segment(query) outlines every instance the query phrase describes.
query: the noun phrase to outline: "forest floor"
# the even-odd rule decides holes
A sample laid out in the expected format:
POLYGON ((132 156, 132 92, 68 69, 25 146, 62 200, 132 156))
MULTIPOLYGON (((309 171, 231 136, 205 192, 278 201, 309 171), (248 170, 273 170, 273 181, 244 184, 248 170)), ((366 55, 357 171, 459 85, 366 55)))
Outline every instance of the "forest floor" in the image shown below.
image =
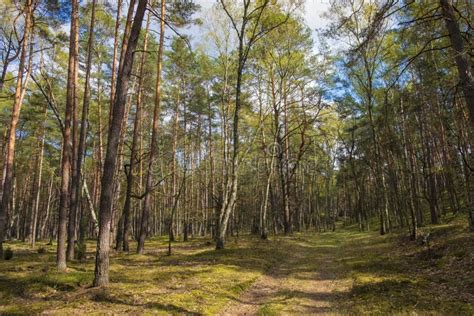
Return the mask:
POLYGON ((13 248, 14 254, 12 260, 0 262, 0 314, 153 314, 257 315, 302 314, 429 314, 474 315, 474 234, 469 233, 462 219, 454 219, 450 223, 422 228, 421 235, 430 232, 429 247, 409 240, 406 231, 379 236, 376 231, 360 233, 353 226, 336 232, 295 234, 289 237, 271 237, 264 242, 253 236, 232 237, 228 239, 227 249, 217 252, 206 239, 196 238, 189 242, 177 242, 173 244, 173 256, 166 256, 166 239, 155 239, 147 243, 145 255, 114 253, 111 259, 111 284, 108 289, 91 288, 94 265, 93 251, 95 244, 91 241, 88 245, 89 252, 86 261, 69 263, 67 274, 55 272, 55 247, 41 242, 37 248, 44 248, 44 253, 31 250, 21 242, 7 242, 5 246, 13 248))

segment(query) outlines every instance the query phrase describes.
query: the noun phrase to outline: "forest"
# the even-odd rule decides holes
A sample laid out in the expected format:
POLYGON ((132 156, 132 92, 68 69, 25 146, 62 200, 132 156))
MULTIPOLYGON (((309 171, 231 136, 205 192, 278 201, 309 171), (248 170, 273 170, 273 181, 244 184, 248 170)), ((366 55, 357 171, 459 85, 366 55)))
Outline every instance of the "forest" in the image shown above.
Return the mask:
POLYGON ((0 315, 49 314, 274 315, 474 315, 474 2, 463 0, 0 0, 0 281, 0 315))

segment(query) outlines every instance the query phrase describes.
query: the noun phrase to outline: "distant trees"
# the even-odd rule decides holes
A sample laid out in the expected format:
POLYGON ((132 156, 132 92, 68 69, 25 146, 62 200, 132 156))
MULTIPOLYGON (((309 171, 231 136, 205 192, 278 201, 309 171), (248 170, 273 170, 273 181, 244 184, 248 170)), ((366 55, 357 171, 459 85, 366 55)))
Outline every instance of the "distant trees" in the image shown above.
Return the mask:
POLYGON ((426 221, 424 212, 429 210, 430 223, 437 224, 449 211, 455 214, 465 209, 471 215, 472 197, 464 188, 472 187, 472 156, 465 150, 472 147, 472 142, 465 138, 471 129, 469 103, 465 88, 467 80, 460 78, 465 71, 466 60, 462 60, 467 54, 471 30, 464 16, 469 14, 469 4, 459 4, 455 9, 449 0, 422 6, 414 2, 402 6, 394 2, 365 4, 358 1, 349 1, 333 6, 331 17, 338 17, 331 30, 334 35, 337 28, 340 39, 353 39, 353 45, 341 56, 347 65, 344 82, 351 86, 345 97, 339 99, 340 111, 346 118, 346 126, 342 138, 345 145, 339 157, 346 184, 348 178, 358 188, 356 197, 346 196, 346 205, 359 205, 357 211, 352 213, 360 223, 365 221, 363 214, 372 213, 374 207, 379 208, 381 233, 395 227, 410 227, 411 238, 416 239, 418 226, 423 226, 426 221), (360 193, 375 191, 375 199, 367 198, 361 201, 360 193), (451 47, 456 52, 455 65, 447 61, 451 47), (467 29, 465 37, 455 35, 457 27, 467 29), (372 165, 368 171, 364 164, 372 161, 372 165), (360 181, 361 176, 368 180, 364 186, 360 181), (368 147, 368 140, 372 137, 372 146, 368 147))
MULTIPOLYGON (((221 202, 222 204, 217 225, 216 249, 220 249, 224 248, 224 242, 230 215, 234 210, 237 197, 238 185, 238 178, 240 154, 239 124, 242 101, 243 76, 250 51, 256 42, 271 31, 277 28, 286 22, 287 17, 277 19, 271 23, 262 23, 262 21, 272 5, 269 1, 265 0, 254 5, 250 1, 246 0, 242 1, 242 7, 235 7, 229 8, 229 4, 222 0, 220 2, 226 14, 230 20, 237 37, 237 57, 235 91, 235 103, 232 116, 232 130, 231 134, 232 144, 232 151, 228 163, 229 165, 224 182, 221 202), (243 10, 234 16, 232 10, 243 10)), ((278 5, 274 7, 278 10, 278 5)))
POLYGON ((190 18, 198 7, 193 2, 183 1, 170 2, 170 12, 167 16, 167 3, 163 0, 161 1, 159 18, 160 26, 160 34, 157 59, 156 84, 155 89, 155 103, 153 111, 152 132, 150 142, 150 149, 146 171, 145 186, 143 196, 144 201, 141 219, 139 238, 137 248, 137 253, 143 253, 145 240, 148 228, 148 221, 152 207, 152 195, 157 184, 155 182, 161 182, 156 180, 154 171, 158 154, 158 132, 161 109, 161 90, 162 80, 161 80, 163 64, 163 57, 165 33, 165 24, 179 26, 184 26, 192 22, 190 18))

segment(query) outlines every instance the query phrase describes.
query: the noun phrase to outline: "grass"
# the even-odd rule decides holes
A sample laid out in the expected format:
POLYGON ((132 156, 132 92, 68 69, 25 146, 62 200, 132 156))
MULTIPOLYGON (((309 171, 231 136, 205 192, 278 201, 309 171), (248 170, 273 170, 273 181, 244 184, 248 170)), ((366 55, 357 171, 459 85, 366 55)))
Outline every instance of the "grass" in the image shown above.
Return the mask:
POLYGON ((389 314, 407 314, 474 315, 474 309, 474 269, 472 265, 474 257, 474 235, 469 232, 464 219, 454 218, 447 224, 421 228, 421 235, 430 232, 430 246, 424 245, 419 241, 415 242, 409 240, 407 232, 397 232, 380 237, 376 232, 360 233, 350 230, 339 235, 346 236, 343 249, 337 259, 344 267, 340 272, 340 277, 350 279, 352 283, 348 298, 339 302, 340 311, 344 313, 384 315, 389 314))
MULTIPOLYGON (((281 286, 257 312, 262 315, 301 314, 303 306, 310 306, 312 301, 320 301, 319 311, 340 314, 441 314, 474 315, 474 271, 473 266, 474 238, 462 221, 455 219, 447 224, 423 228, 431 232, 430 248, 409 240, 407 232, 397 232, 381 237, 375 231, 360 233, 353 226, 333 233, 307 233, 286 237, 274 237, 265 242, 251 236, 229 239, 226 250, 216 252, 206 239, 198 238, 186 243, 176 242, 172 256, 166 256, 166 240, 159 238, 147 241, 145 254, 112 253, 111 262, 111 285, 106 289, 91 289, 94 266, 94 254, 89 250, 86 260, 70 262, 66 273, 57 273, 55 267, 55 246, 39 242, 37 247, 46 249, 44 253, 32 250, 20 242, 5 243, 15 251, 12 260, 0 262, 0 314, 30 314, 37 313, 60 314, 82 313, 101 314, 105 312, 123 314, 195 314, 210 315, 218 313, 230 302, 235 302, 262 275, 269 275, 274 266, 282 266, 285 272, 281 286), (329 282, 333 288, 326 293, 312 294, 311 290, 315 277, 314 272, 324 269, 324 275, 319 282, 329 282)), ((94 250, 95 242, 89 241, 87 249, 94 250)), ((326 283, 318 283, 324 287, 326 283)))
MULTIPOLYGON (((55 270, 55 248, 39 242, 38 248, 45 247, 46 253, 40 254, 36 251, 28 249, 26 245, 16 242, 7 243, 14 251, 14 258, 0 263, 0 314, 27 314, 39 312, 56 313, 60 314, 77 312, 98 313, 105 311, 115 313, 138 313, 147 312, 168 314, 170 313, 213 314, 220 310, 228 301, 239 296, 245 290, 260 276, 275 263, 275 259, 282 255, 277 245, 251 238, 245 238, 236 242, 230 239, 226 250, 217 252, 204 239, 196 239, 187 243, 175 243, 173 256, 166 256, 166 243, 164 239, 153 239, 147 243, 147 252, 143 255, 120 253, 113 254, 111 260, 111 286, 106 290, 89 289, 93 276, 94 265, 93 253, 88 253, 86 261, 69 263, 67 273, 60 273, 55 270)), ((95 244, 91 241, 86 248, 93 249, 95 244)), ((289 251, 283 246, 281 251, 289 251)))

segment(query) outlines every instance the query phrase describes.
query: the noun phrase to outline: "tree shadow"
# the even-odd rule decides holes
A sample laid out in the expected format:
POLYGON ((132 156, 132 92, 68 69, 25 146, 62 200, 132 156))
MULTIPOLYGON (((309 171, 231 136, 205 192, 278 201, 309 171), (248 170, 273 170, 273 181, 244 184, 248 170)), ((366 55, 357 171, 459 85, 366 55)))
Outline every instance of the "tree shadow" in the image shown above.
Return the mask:
MULTIPOLYGON (((232 298, 232 300, 245 305, 256 305, 261 307, 266 306, 277 305, 290 306, 289 301, 293 299, 299 299, 306 303, 299 302, 299 304, 294 306, 297 310, 293 311, 289 311, 290 313, 310 315, 314 314, 334 312, 333 304, 337 299, 341 298, 341 294, 330 292, 307 292, 300 290, 281 289, 270 294, 259 302, 255 302, 239 299, 241 298, 232 298)), ((286 312, 282 312, 282 314, 286 314, 286 312)))
POLYGON ((156 302, 152 302, 142 303, 132 302, 125 299, 110 295, 108 291, 99 289, 92 297, 92 300, 96 302, 102 302, 114 304, 124 305, 143 308, 152 310, 156 310, 168 312, 189 315, 203 315, 197 312, 188 310, 179 306, 172 304, 167 304, 156 302))

